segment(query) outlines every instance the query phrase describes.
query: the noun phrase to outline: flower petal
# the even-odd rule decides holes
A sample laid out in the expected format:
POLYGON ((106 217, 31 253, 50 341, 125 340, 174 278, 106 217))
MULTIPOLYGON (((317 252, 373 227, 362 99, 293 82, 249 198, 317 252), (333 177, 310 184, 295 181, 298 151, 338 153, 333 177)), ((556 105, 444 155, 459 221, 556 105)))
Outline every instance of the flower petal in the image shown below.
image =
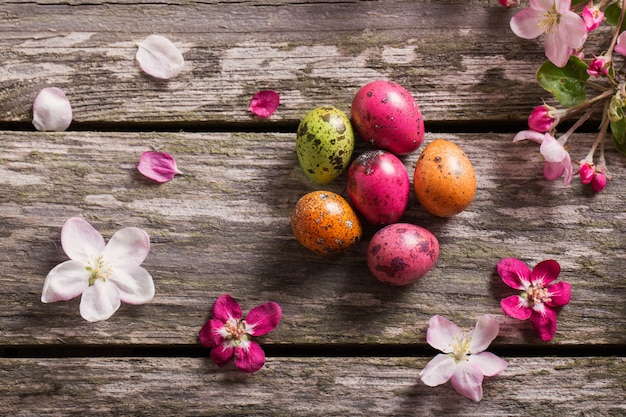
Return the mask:
POLYGON ((225 340, 221 333, 224 327, 224 323, 218 320, 210 319, 204 324, 199 333, 199 340, 202 345, 209 348, 217 346, 221 344, 225 340))
POLYGON ((557 326, 557 316, 556 311, 542 303, 541 305, 540 312, 534 311, 530 318, 532 324, 535 331, 541 340, 546 341, 552 340, 555 335, 557 326))
POLYGON ((235 364, 237 368, 247 373, 252 373, 257 371, 262 368, 265 362, 265 355, 263 350, 259 344, 255 342, 249 341, 246 343, 242 343, 237 347, 235 349, 235 364))
POLYGON ((176 162, 173 156, 164 152, 147 151, 142 153, 137 168, 140 173, 149 178, 160 183, 171 181, 176 174, 182 174, 181 170, 178 170, 176 162))
POLYGON ((84 264, 78 261, 69 260, 58 265, 49 272, 45 280, 41 298, 42 303, 46 303, 69 300, 74 298, 83 293, 88 287, 89 274, 85 268, 84 264))
POLYGON ((561 39, 560 40, 563 44, 574 50, 581 48, 587 39, 588 31, 583 18, 575 12, 570 11, 568 6, 567 12, 563 12, 559 20, 559 26, 558 35, 561 39))
POLYGON ((433 387, 445 383, 451 378, 455 371, 456 365, 454 358, 452 356, 444 354, 438 354, 431 360, 428 363, 420 373, 419 375, 424 384, 433 387))
POLYGON ((617 40, 617 42, 614 48, 614 52, 615 51, 622 55, 626 56, 626 31, 622 31, 617 40))
POLYGON ((546 136, 551 136, 546 133, 542 133, 532 130, 525 130, 517 133, 514 138, 512 142, 518 142, 522 140, 530 140, 541 144, 545 140, 546 136))
POLYGON ((169 79, 174 77, 180 73, 183 67, 184 63, 183 55, 173 43, 168 39, 162 36, 156 35, 150 35, 142 42, 138 43, 138 49, 136 54, 136 58, 142 70, 151 76, 162 79, 169 79))
POLYGON ((552 181, 559 179, 563 174, 565 170, 565 166, 560 162, 553 162, 545 161, 543 168, 543 174, 545 179, 552 181))
POLYGON ((61 236, 61 243, 64 251, 69 258, 73 260, 79 261, 86 265, 93 257, 97 257, 105 247, 105 241, 101 234, 86 221, 81 218, 73 217, 67 220, 62 227, 61 236))
POLYGON ((476 367, 471 364, 467 361, 460 361, 457 365, 454 373, 451 378, 451 384, 456 391, 462 395, 476 402, 480 401, 483 392, 482 389, 483 373, 476 367))
POLYGON ((481 353, 470 355, 468 359, 469 363, 473 366, 477 368, 486 376, 494 376, 498 374, 504 370, 508 365, 506 361, 494 354, 490 352, 481 352, 481 353))
POLYGON ((526 39, 534 39, 540 36, 544 32, 538 25, 541 14, 536 10, 532 8, 527 8, 514 15, 510 22, 510 27, 516 36, 526 39))
POLYGON ((429 321, 429 326, 427 330, 427 334, 426 339, 429 345, 445 353, 451 353, 453 349, 452 345, 455 339, 459 340, 463 338, 463 333, 454 323, 438 315, 434 315, 429 321))
POLYGON ((79 307, 81 316, 86 320, 92 322, 109 319, 121 305, 118 288, 111 283, 96 279, 94 285, 88 287, 83 293, 81 298, 80 307, 79 307))
POLYGON ((571 285, 567 282, 563 281, 549 286, 547 288, 550 301, 545 303, 549 306, 556 307, 563 306, 569 303, 571 295, 571 285))
POLYGON ((532 313, 532 309, 529 305, 526 299, 523 298, 518 295, 514 295, 509 297, 508 297, 501 300, 501 306, 504 313, 511 317, 521 320, 525 320, 529 319, 532 313))
POLYGON ((155 286, 151 275, 143 267, 130 267, 114 269, 108 280, 114 283, 118 288, 121 301, 125 303, 136 305, 147 303, 153 299, 155 292, 155 286))
POLYGON ((116 232, 112 237, 104 249, 101 254, 104 260, 111 263, 114 268, 129 268, 139 266, 145 259, 149 252, 150 246, 150 242, 148 234, 140 228, 134 227, 127 227, 116 232))
POLYGON ((215 347, 213 347, 210 354, 211 358, 218 367, 221 367, 227 364, 232 358, 236 349, 232 346, 226 346, 222 344, 215 347))
POLYGON ((246 332, 254 336, 260 336, 268 333, 276 328, 280 321, 282 314, 281 306, 274 302, 269 302, 256 307, 251 310, 246 317, 245 321, 246 325, 246 332))
POLYGON ((573 48, 569 47, 563 36, 558 31, 550 30, 546 34, 544 49, 546 57, 556 66, 562 68, 566 65, 573 50, 573 48))
POLYGON ((32 122, 35 128, 39 131, 64 131, 70 126, 72 119, 72 109, 69 101, 64 92, 60 89, 56 87, 49 87, 41 90, 36 97, 33 103, 33 118, 32 122))
POLYGON ((237 302, 228 294, 224 294, 219 297, 215 302, 213 308, 213 318, 222 322, 222 323, 226 323, 231 318, 238 320, 242 317, 242 312, 241 308, 237 302))
POLYGON ((500 260, 497 266, 497 270, 500 277, 501 277, 505 284, 514 289, 523 290, 527 289, 531 281, 531 271, 529 267, 519 259, 513 258, 505 258, 500 260))
POLYGON ((256 93, 251 100, 249 106, 248 110, 252 112, 255 115, 262 118, 268 118, 275 112, 278 107, 280 103, 280 97, 278 93, 274 91, 270 90, 263 90, 256 93))
POLYGON ((545 260, 538 263, 534 268, 531 273, 531 284, 536 287, 544 287, 551 282, 557 279, 560 273, 560 266, 558 262, 554 260, 545 260))
POLYGON ((552 136, 548 134, 544 134, 545 138, 542 142, 540 146, 540 151, 545 160, 551 162, 561 162, 567 157, 568 153, 564 148, 562 144, 552 136))
POLYGON ((469 346, 470 352, 473 354, 485 351, 493 340, 498 336, 499 330, 499 324, 498 320, 488 315, 483 315, 478 320, 475 329, 468 333, 467 338, 470 341, 469 346))

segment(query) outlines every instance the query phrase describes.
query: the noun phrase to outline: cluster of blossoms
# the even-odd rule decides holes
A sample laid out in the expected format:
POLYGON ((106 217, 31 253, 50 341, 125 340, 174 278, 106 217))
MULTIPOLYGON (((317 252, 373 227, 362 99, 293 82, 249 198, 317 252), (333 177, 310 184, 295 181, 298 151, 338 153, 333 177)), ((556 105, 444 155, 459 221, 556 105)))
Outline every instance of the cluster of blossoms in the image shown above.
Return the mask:
MULTIPOLYGON (((547 60, 538 70, 537 79, 540 85, 552 94, 562 109, 543 103, 533 109, 528 120, 529 130, 520 131, 513 141, 530 140, 540 144, 540 151, 545 160, 543 172, 546 179, 553 180, 564 177, 565 185, 569 185, 574 173, 573 164, 565 143, 579 127, 594 113, 601 111, 602 117, 598 134, 591 148, 585 157, 578 161, 578 173, 583 184, 589 184, 596 193, 606 187, 608 175, 604 151, 607 134, 610 128, 615 148, 626 155, 626 118, 624 112, 626 105, 626 78, 615 70, 615 53, 626 56, 626 33, 624 29, 625 0, 529 0, 529 7, 517 12, 511 20, 510 26, 515 35, 525 39, 535 39, 543 35, 547 60), (615 28, 607 49, 596 55, 586 56, 585 44, 591 33, 604 23, 615 28), (557 125, 572 116, 580 117, 568 130, 557 139, 557 125), (597 95, 587 98, 587 90, 597 91, 597 95), (595 152, 600 147, 599 156, 595 160, 595 152)), ((510 8, 519 6, 521 2, 514 0, 499 0, 501 5, 510 8)))

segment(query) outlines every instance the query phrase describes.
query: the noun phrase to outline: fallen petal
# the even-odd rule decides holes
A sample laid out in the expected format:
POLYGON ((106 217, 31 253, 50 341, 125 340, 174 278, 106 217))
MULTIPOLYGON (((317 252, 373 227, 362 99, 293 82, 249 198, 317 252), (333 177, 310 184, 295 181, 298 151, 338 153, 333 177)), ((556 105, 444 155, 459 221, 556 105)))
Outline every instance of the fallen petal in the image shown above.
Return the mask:
POLYGON ((49 87, 41 90, 35 99, 33 105, 33 118, 32 122, 35 128, 40 131, 64 131, 70 126, 72 119, 72 109, 68 99, 63 91, 56 87, 49 87))
POLYGON ((171 181, 175 175, 183 173, 178 170, 176 162, 172 155, 164 152, 146 151, 141 155, 138 167, 140 173, 149 178, 160 183, 171 181))
POLYGON ((174 44, 168 39, 162 36, 156 35, 150 35, 144 41, 139 43, 136 58, 142 70, 151 76, 162 79, 169 79, 174 77, 180 73, 184 64, 184 59, 182 54, 174 44))
POLYGON ((255 94, 251 100, 249 106, 248 110, 257 116, 263 118, 268 118, 275 112, 278 107, 280 103, 280 97, 278 93, 272 90, 262 90, 255 94))

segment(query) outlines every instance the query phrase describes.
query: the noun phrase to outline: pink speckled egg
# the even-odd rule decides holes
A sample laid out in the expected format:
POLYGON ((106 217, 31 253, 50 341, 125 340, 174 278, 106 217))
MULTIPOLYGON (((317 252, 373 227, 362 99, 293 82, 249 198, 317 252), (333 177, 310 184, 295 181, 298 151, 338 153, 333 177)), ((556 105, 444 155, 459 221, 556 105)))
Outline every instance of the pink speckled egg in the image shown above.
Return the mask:
POLYGON ((417 150, 424 140, 424 121, 418 105, 410 93, 400 85, 386 80, 377 80, 367 84, 358 91, 353 100, 351 108, 351 117, 353 126, 360 136, 377 148, 389 151, 397 155, 405 155, 417 150))
POLYGON ((387 226, 376 232, 370 241, 367 250, 367 264, 370 271, 379 281, 399 286, 411 284, 427 273, 435 264, 439 255, 439 244, 437 238, 429 231, 419 226, 406 223, 396 223, 387 226))
POLYGON ((376 225, 384 225, 397 222, 403 215, 408 205, 410 193, 410 181, 406 168, 400 159, 391 153, 381 150, 369 150, 358 156, 352 163, 348 171, 347 182, 347 189, 349 197, 353 205, 369 223, 376 225))

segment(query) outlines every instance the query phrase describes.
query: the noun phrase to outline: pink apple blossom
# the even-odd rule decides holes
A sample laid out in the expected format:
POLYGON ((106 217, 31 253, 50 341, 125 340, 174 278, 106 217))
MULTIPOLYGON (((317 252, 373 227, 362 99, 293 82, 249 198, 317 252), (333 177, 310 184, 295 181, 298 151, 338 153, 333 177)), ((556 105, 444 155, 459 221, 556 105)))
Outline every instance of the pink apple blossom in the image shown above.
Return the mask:
POLYGON ((505 314, 520 320, 530 320, 537 335, 544 341, 551 341, 555 335, 557 327, 557 308, 568 304, 570 300, 571 288, 570 284, 563 281, 551 284, 560 275, 560 264, 554 260, 546 260, 537 264, 532 271, 527 265, 518 259, 512 258, 505 258, 498 263, 497 270, 504 283, 510 287, 522 291, 520 295, 511 296, 501 300, 501 306, 505 314))
POLYGON ((213 307, 213 318, 207 321, 199 333, 199 340, 202 345, 211 349, 211 357, 214 362, 221 367, 228 363, 234 356, 234 362, 237 368, 247 373, 257 372, 265 364, 265 356, 264 352, 259 344, 250 340, 251 336, 261 336, 275 329, 279 323, 283 312, 276 302, 269 302, 253 308, 243 320, 242 311, 238 303, 229 294, 224 294, 217 299, 213 307))
POLYGON ((598 28, 604 19, 604 12, 596 6, 592 5, 585 5, 581 14, 586 27, 587 31, 592 31, 598 28))
POLYGON ((268 118, 275 112, 278 107, 280 103, 280 97, 278 93, 274 91, 270 90, 263 90, 256 93, 252 98, 250 102, 248 110, 252 112, 255 115, 262 118, 268 118))
POLYGON ((150 151, 142 152, 137 168, 140 173, 149 178, 160 183, 171 181, 175 175, 183 173, 179 170, 178 170, 176 162, 173 156, 164 152, 150 151))
POLYGON ((85 320, 92 321, 106 320, 114 314, 123 302, 136 305, 146 303, 153 298, 155 291, 153 280, 150 274, 140 266, 148 254, 150 246, 149 238, 146 232, 136 227, 127 227, 115 233, 106 245, 103 236, 86 221, 80 218, 74 217, 67 220, 62 227, 61 236, 62 248, 70 259, 58 265, 49 272, 45 280, 41 298, 44 303, 69 300, 81 295, 80 314, 85 320))
POLYGON ((507 367, 508 363, 494 354, 485 351, 499 333, 499 322, 488 315, 483 315, 478 319, 475 329, 465 334, 453 323, 443 317, 436 315, 430 319, 426 337, 428 344, 442 352, 433 358, 419 374, 422 381, 427 385, 433 387, 444 383, 450 380, 454 389, 462 395, 474 401, 480 401, 483 395, 482 384, 483 376, 495 376, 501 372, 507 367))
POLYGON ((535 142, 540 143, 540 151, 545 160, 543 171, 544 177, 549 180, 555 180, 564 175, 564 183, 567 187, 571 181, 573 174, 573 169, 571 159, 569 154, 564 147, 565 135, 558 140, 548 133, 542 133, 531 130, 528 130, 519 132, 512 141, 516 142, 527 139, 535 142))
POLYGON ((563 68, 567 63, 571 54, 582 47, 587 38, 587 30, 582 17, 570 10, 572 0, 530 0, 530 7, 522 10, 511 19, 510 25, 513 32, 518 36, 525 39, 534 39, 545 33, 545 53, 548 59, 555 65, 563 68))

